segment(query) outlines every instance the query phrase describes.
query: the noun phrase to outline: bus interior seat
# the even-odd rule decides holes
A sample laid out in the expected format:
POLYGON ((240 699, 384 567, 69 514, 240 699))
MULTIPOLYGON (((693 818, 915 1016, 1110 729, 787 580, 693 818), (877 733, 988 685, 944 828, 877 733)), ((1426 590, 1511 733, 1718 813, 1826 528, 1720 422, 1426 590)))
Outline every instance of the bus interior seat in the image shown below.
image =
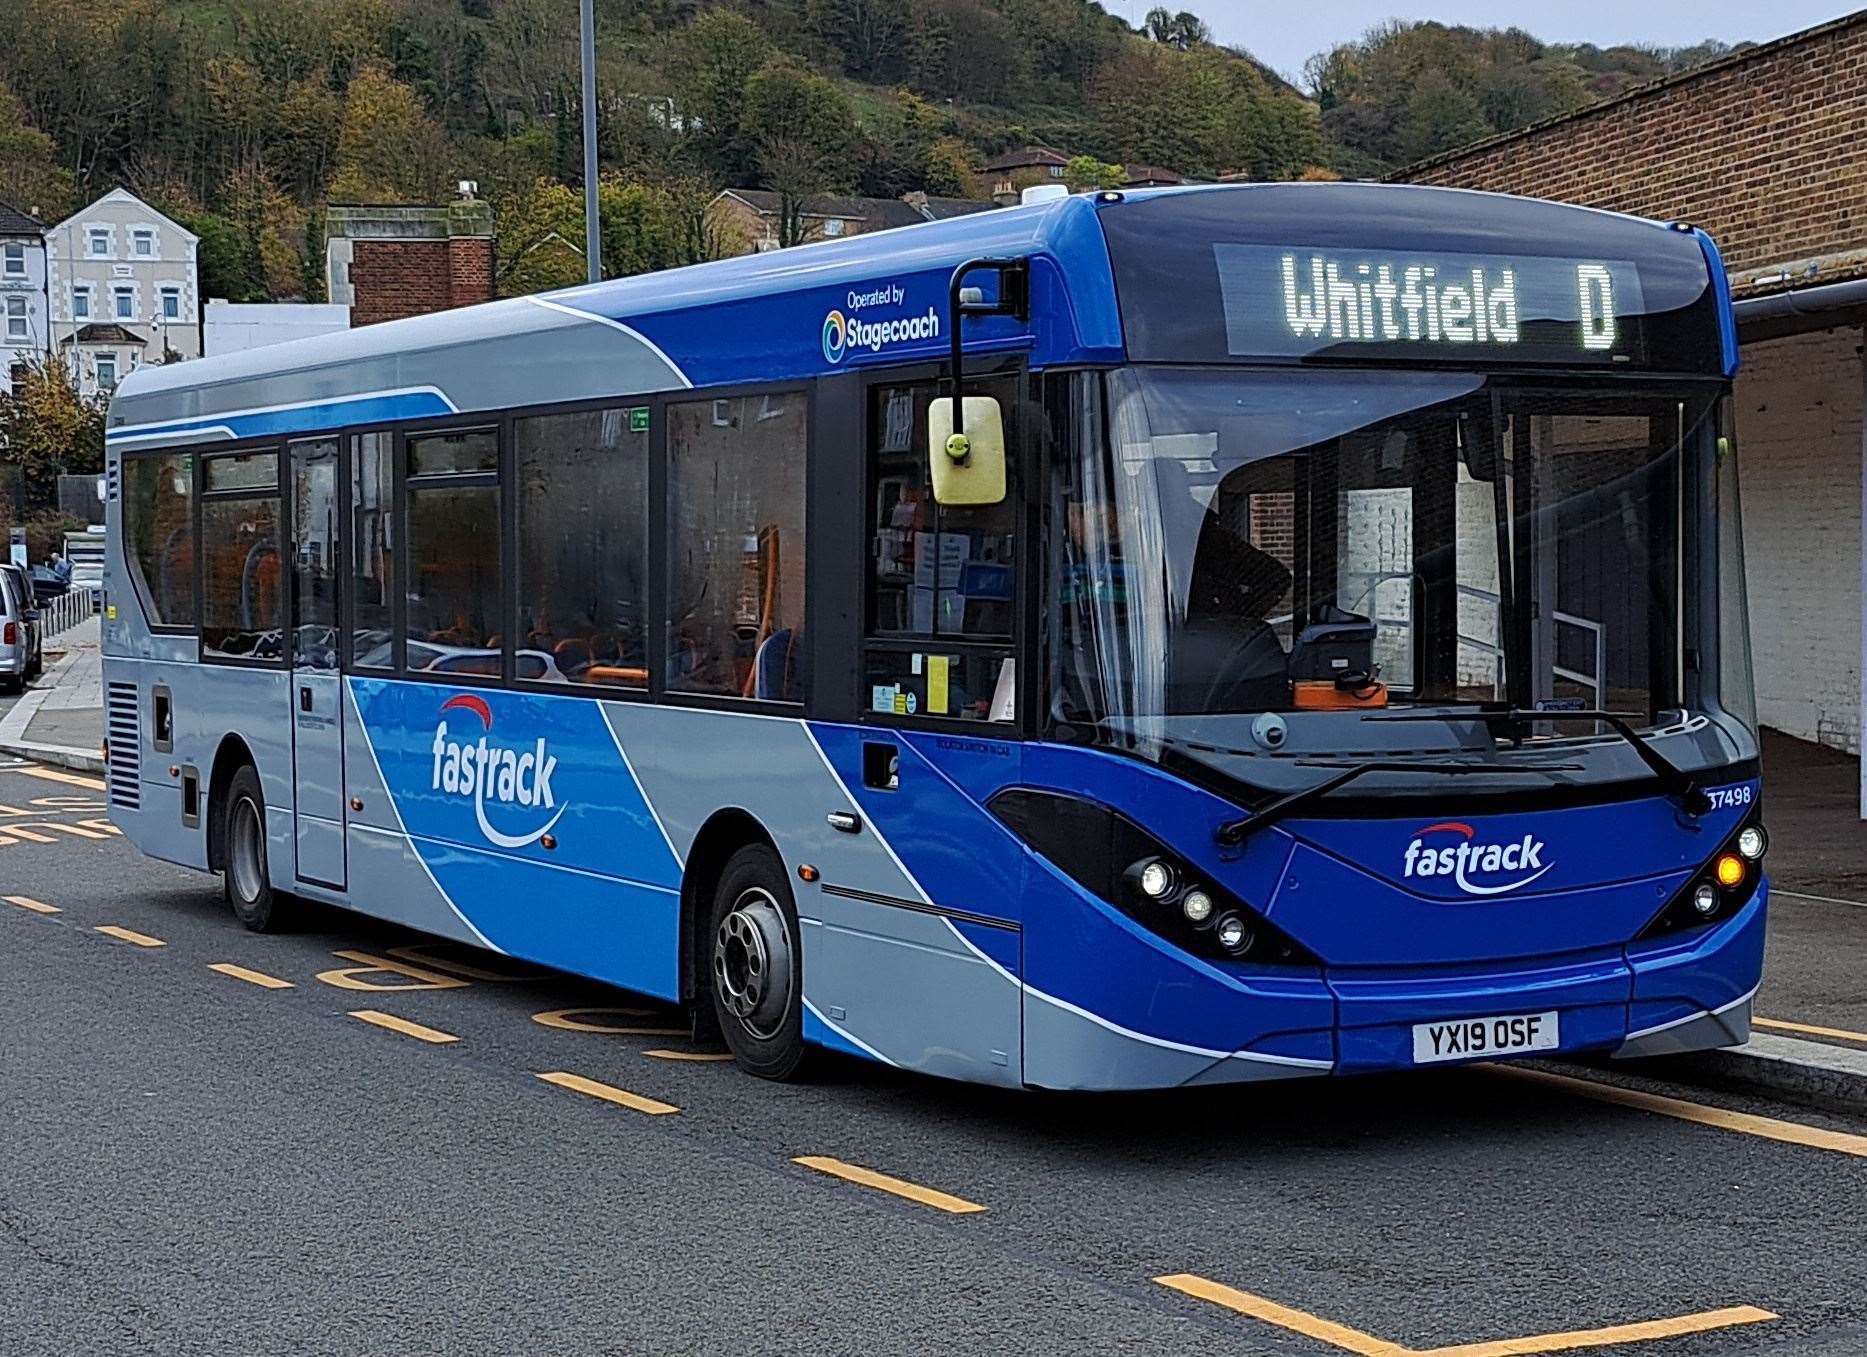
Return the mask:
POLYGON ((801 701, 807 688, 807 653, 793 630, 786 628, 774 632, 760 645, 754 659, 755 697, 762 700, 785 701, 801 701))

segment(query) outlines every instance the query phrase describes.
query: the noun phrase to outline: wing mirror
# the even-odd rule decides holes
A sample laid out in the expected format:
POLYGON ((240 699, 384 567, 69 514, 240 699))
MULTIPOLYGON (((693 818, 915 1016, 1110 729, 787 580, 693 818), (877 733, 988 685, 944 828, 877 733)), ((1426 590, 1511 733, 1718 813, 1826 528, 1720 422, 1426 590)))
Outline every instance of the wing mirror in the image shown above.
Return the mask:
POLYGON ((946 396, 931 401, 928 416, 930 473, 936 502, 947 506, 977 506, 997 504, 1006 498, 1006 454, 1002 412, 998 401, 990 396, 963 396, 963 433, 954 431, 954 400, 946 396))

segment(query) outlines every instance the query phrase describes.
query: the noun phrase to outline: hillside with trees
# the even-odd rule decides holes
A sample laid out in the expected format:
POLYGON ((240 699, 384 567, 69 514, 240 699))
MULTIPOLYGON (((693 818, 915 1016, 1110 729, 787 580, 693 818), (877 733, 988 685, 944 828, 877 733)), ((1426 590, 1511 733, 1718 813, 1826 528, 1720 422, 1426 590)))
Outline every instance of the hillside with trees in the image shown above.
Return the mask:
MULTIPOLYGON (((997 152, 1039 142, 1076 157, 1073 182, 1106 183, 1124 163, 1162 165, 1192 177, 1362 175, 1584 103, 1711 53, 1550 47, 1520 32, 1390 24, 1314 59, 1299 92, 1241 50, 1217 46, 1197 13, 1155 9, 1137 31, 1087 0, 597 0, 605 269, 613 275, 688 262, 728 249, 703 209, 722 186, 758 186, 788 194, 979 194, 975 168, 997 152)), ((319 295, 325 203, 445 201, 460 180, 475 180, 500 213, 499 286, 510 293, 571 281, 580 275, 581 120, 576 0, 111 0, 0 0, 0 22, 23 39, 0 48, 0 195, 49 221, 123 183, 202 236, 203 295, 245 300, 319 295)))

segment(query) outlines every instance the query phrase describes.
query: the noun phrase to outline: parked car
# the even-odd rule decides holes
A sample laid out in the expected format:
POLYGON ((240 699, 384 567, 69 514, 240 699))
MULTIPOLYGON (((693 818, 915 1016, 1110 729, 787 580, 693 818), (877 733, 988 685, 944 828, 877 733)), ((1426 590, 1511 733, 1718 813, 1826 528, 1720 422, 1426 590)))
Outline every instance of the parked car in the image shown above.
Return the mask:
POLYGON ((62 574, 47 565, 33 565, 30 572, 35 601, 42 604, 54 598, 63 596, 70 591, 71 583, 69 574, 62 574))
POLYGON ((28 680, 38 676, 43 667, 42 632, 39 615, 26 571, 17 565, 0 564, 0 691, 19 692, 28 680))

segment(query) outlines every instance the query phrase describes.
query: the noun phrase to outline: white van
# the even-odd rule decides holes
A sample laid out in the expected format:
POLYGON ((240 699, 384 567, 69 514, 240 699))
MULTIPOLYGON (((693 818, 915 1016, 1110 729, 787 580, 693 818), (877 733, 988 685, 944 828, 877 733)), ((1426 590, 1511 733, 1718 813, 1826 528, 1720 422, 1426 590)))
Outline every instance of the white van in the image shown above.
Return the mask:
POLYGON ((41 624, 30 583, 25 571, 16 565, 0 564, 0 692, 19 692, 28 680, 40 673, 43 658, 41 624))

